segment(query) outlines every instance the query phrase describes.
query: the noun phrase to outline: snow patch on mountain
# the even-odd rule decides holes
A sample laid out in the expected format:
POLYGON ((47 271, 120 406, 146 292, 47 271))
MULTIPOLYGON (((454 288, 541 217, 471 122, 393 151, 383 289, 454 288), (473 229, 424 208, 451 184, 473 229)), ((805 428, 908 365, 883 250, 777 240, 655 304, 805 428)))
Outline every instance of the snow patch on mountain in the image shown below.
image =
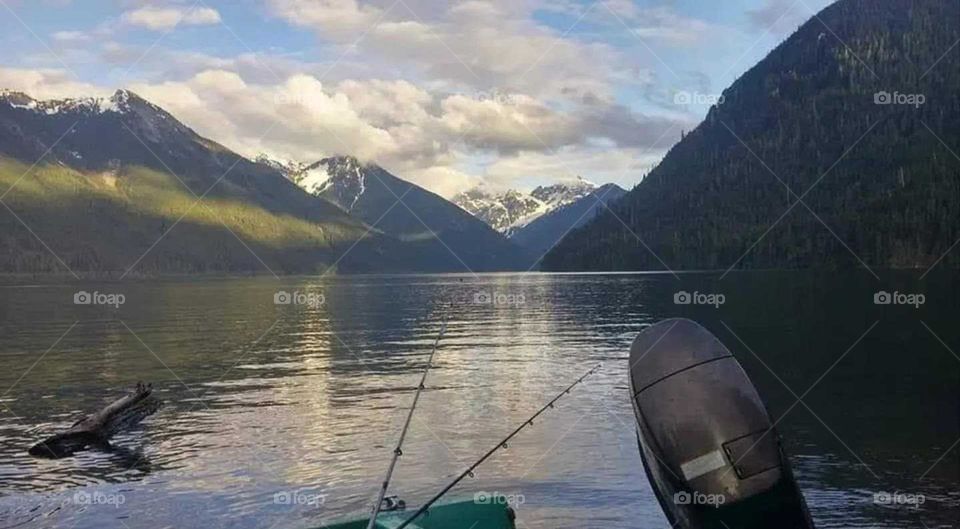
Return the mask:
POLYGON ((509 237, 518 230, 544 215, 586 196, 595 190, 597 185, 578 177, 576 182, 555 184, 548 186, 539 186, 529 193, 512 190, 497 193, 480 186, 459 194, 451 199, 454 203, 483 221, 498 231, 509 237))
POLYGON ((39 100, 33 98, 24 93, 10 90, 2 89, 0 93, 0 102, 5 102, 13 108, 30 110, 48 115, 55 115, 63 113, 79 113, 101 114, 109 112, 118 113, 124 113, 130 110, 131 100, 136 96, 127 90, 117 90, 110 98, 96 97, 70 98, 61 99, 39 100))
POLYGON ((300 173, 299 179, 296 183, 309 193, 318 195, 324 192, 329 186, 333 185, 330 174, 326 166, 320 166, 306 170, 300 173))
POLYGON ((352 210, 366 190, 367 171, 374 166, 365 164, 351 156, 338 156, 325 158, 315 163, 305 163, 277 160, 262 154, 256 157, 257 162, 275 169, 307 192, 316 196, 323 195, 348 211, 352 210))

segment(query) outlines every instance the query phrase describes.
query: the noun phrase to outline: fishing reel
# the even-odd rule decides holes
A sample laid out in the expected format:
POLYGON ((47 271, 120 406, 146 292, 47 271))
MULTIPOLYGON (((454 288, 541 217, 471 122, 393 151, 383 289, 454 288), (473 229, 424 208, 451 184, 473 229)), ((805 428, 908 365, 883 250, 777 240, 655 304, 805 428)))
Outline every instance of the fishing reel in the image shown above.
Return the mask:
POLYGON ((380 512, 388 512, 392 511, 405 510, 406 505, 404 500, 400 499, 397 495, 384 497, 381 504, 380 512))

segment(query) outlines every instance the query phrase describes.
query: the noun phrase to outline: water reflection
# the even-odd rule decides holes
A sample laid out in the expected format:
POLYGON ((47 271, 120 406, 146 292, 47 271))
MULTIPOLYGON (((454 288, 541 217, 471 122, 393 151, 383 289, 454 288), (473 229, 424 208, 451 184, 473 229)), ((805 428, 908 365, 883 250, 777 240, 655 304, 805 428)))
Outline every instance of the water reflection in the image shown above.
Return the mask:
POLYGON ((818 527, 934 527, 954 524, 960 509, 956 487, 960 458, 949 446, 958 438, 960 363, 942 343, 960 344, 951 316, 957 314, 958 290, 953 278, 892 274, 878 282, 867 274, 756 273, 720 275, 508 275, 205 280, 83 285, 88 290, 123 290, 128 302, 117 310, 71 304, 74 285, 3 287, 0 297, 0 387, 16 386, 0 400, 0 525, 101 527, 105 526, 310 527, 337 516, 364 510, 374 493, 424 361, 442 321, 449 324, 393 483, 409 504, 426 499, 550 397, 597 361, 606 369, 484 466, 458 490, 468 497, 481 490, 525 495, 520 511, 525 527, 667 527, 640 467, 626 387, 628 345, 641 329, 660 318, 681 315, 696 318, 723 339, 745 366, 780 425, 818 527), (151 381, 168 405, 138 431, 117 439, 114 452, 90 452, 62 461, 32 460, 24 452, 32 442, 110 400, 138 380, 151 381), (919 309, 872 304, 879 283, 889 290, 926 292, 928 302, 919 309), (885 491, 922 491, 928 501, 914 509, 875 504, 874 494, 885 491), (321 305, 274 305, 274 295, 280 290, 323 293, 321 305), (675 305, 678 291, 725 294, 722 306, 675 305), (78 505, 72 498, 79 490, 124 496, 123 505, 78 505), (277 501, 298 491, 325 499, 308 504, 277 501), (31 369, 31 365, 76 321, 77 325, 31 369))

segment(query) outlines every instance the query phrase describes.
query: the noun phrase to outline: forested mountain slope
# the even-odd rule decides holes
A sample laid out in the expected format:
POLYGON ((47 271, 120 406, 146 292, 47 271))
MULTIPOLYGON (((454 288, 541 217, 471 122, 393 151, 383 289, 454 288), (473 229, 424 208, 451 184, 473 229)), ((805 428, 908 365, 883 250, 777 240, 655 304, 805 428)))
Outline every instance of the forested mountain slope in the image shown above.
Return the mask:
MULTIPOLYGON (((841 0, 821 11, 724 92, 722 104, 711 109, 703 123, 683 138, 636 188, 586 226, 571 233, 545 257, 543 268, 550 270, 603 270, 672 269, 845 266, 918 267, 933 265, 960 237, 960 51, 960 2, 943 0, 841 0)), ((946 256, 940 266, 958 266, 959 250, 946 256)))

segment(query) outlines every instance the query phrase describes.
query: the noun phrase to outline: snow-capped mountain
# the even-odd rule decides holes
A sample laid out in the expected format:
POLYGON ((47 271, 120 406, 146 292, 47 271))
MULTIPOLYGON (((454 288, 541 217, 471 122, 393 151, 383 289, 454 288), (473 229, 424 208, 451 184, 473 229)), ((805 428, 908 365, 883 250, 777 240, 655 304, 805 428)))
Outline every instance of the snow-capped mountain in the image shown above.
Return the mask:
POLYGON ((322 196, 335 203, 345 210, 350 211, 355 207, 360 197, 364 192, 367 175, 365 165, 353 156, 328 157, 314 163, 307 163, 277 160, 262 154, 255 160, 278 171, 307 192, 316 196, 322 196))
POLYGON ((488 224, 493 228, 509 237, 518 230, 540 217, 568 204, 572 203, 592 193, 597 188, 594 184, 579 177, 575 183, 559 183, 548 186, 539 186, 529 193, 512 190, 496 193, 491 192, 483 187, 476 187, 453 197, 452 201, 462 208, 488 224))
POLYGON ((509 235, 512 227, 525 222, 544 208, 544 204, 539 200, 529 195, 514 190, 510 190, 496 194, 489 192, 480 186, 454 196, 451 201, 500 232, 509 235))
POLYGON ((282 174, 290 180, 295 182, 295 177, 305 170, 308 164, 292 161, 282 161, 261 153, 261 154, 254 158, 255 162, 266 166, 282 174))
POLYGON ((352 211, 366 190, 366 181, 368 177, 367 170, 377 170, 381 168, 373 164, 364 165, 357 158, 350 156, 338 156, 325 158, 313 164, 307 166, 295 175, 293 180, 305 190, 315 195, 324 197, 339 205, 347 211, 352 211))
POLYGON ((0 92, 0 189, 6 190, 4 201, 17 215, 0 218, 0 232, 9 236, 0 241, 0 271, 30 272, 41 271, 120 274, 187 272, 314 272, 336 264, 338 270, 390 269, 392 257, 401 265, 420 270, 419 250, 390 237, 369 233, 367 226, 327 201, 308 195, 273 168, 252 161, 209 139, 200 136, 165 110, 124 89, 108 97, 41 101, 13 90, 0 92), (21 178, 29 170, 31 178, 21 178))
POLYGON ((24 93, 10 90, 4 89, 0 91, 0 99, 14 108, 31 110, 48 115, 54 115, 63 112, 76 112, 92 114, 96 113, 113 112, 121 113, 129 110, 131 92, 124 90, 118 90, 111 98, 91 97, 44 100, 37 100, 24 93))
POLYGON ((527 259, 522 251, 484 223, 440 196, 396 176, 374 163, 363 162, 352 156, 334 156, 286 173, 288 178, 310 194, 326 199, 380 231, 406 241, 420 241, 444 257, 445 267, 469 271, 516 269, 527 259))
POLYGON ((509 239, 522 247, 532 251, 538 258, 542 257, 546 252, 572 231, 590 221, 611 202, 616 201, 627 192, 617 185, 610 183, 599 187, 579 198, 556 208, 532 221, 515 231, 509 239))
POLYGON ((197 156, 205 163, 221 165, 215 154, 226 151, 223 147, 201 137, 164 110, 127 90, 117 90, 110 98, 91 97, 51 100, 37 100, 21 92, 0 91, 0 125, 9 125, 0 128, 0 152, 16 157, 36 159, 45 154, 53 159, 69 164, 78 164, 89 169, 99 167, 113 160, 146 165, 156 165, 158 156, 174 170, 196 168, 197 156))

